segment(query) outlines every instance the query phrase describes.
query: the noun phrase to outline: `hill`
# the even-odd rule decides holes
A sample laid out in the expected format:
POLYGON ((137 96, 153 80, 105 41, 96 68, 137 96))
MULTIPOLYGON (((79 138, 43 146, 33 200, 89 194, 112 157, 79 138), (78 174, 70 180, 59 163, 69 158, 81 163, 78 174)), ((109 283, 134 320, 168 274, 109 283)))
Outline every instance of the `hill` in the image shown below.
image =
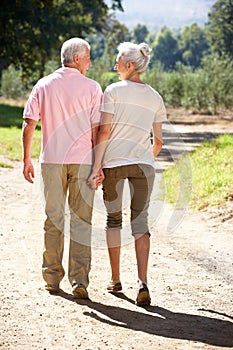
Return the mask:
MULTIPOLYGON (((185 25, 189 25, 196 21, 202 27, 208 18, 208 13, 215 2, 215 0, 162 0, 164 1, 156 0, 148 0, 145 2, 141 0, 123 0, 122 3, 124 9, 123 13, 118 11, 115 16, 120 22, 125 24, 129 28, 131 28, 138 23, 143 23, 147 25, 149 29, 157 31, 161 26, 165 25, 172 29, 179 29, 185 25)), ((110 0, 106 0, 106 3, 110 4, 110 0)))

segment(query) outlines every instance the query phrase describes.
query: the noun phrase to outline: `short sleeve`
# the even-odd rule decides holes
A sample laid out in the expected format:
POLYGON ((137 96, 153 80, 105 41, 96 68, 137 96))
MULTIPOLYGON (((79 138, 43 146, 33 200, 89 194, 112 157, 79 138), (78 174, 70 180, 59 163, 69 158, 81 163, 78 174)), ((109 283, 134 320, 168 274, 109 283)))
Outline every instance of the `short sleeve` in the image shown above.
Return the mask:
POLYGON ((23 118, 26 119, 26 118, 36 120, 34 121, 38 121, 40 118, 39 98, 39 87, 37 83, 32 90, 28 99, 25 106, 23 113, 23 118))
POLYGON ((166 110, 162 97, 159 95, 158 107, 155 113, 154 122, 162 122, 167 120, 167 114, 166 110))
POLYGON ((96 88, 94 94, 93 92, 92 101, 92 106, 91 121, 92 125, 95 124, 99 124, 100 122, 100 115, 101 117, 100 108, 102 100, 102 90, 99 84, 96 84, 96 88))
POLYGON ((104 112, 112 114, 114 114, 115 110, 115 101, 113 88, 112 90, 111 87, 107 87, 103 95, 103 98, 101 107, 101 111, 104 112))

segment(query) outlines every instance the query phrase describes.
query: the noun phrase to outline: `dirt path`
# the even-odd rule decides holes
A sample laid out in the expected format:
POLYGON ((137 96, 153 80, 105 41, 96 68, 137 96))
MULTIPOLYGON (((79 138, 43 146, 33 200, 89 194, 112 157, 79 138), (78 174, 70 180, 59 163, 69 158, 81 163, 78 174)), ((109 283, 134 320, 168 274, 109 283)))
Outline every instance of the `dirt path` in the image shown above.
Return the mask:
MULTIPOLYGON (((107 293, 105 289, 110 275, 110 271, 104 237, 104 214, 100 200, 101 194, 97 193, 93 222, 94 228, 92 268, 89 289, 90 301, 75 301, 71 294, 71 289, 66 275, 61 285, 63 292, 56 296, 50 295, 44 290, 44 283, 41 276, 41 258, 43 246, 43 225, 44 215, 40 192, 38 163, 36 167, 36 183, 32 186, 25 182, 21 175, 21 164, 15 163, 13 169, 0 169, 1 202, 0 207, 2 220, 0 224, 1 258, 1 319, 0 348, 22 350, 37 349, 56 350, 71 349, 93 350, 104 349, 111 350, 120 349, 125 350, 160 349, 164 350, 217 349, 224 348, 233 349, 233 244, 231 207, 221 215, 217 212, 194 213, 188 212, 178 213, 179 217, 177 228, 170 234, 167 229, 174 211, 168 204, 160 203, 160 217, 152 223, 151 249, 149 267, 149 285, 153 304, 145 309, 135 306, 134 302, 136 294, 136 263, 133 244, 128 232, 124 235, 125 243, 122 249, 122 276, 123 292, 115 296, 107 293)), ((213 137, 215 132, 229 132, 229 123, 203 124, 200 120, 188 125, 176 120, 175 129, 180 132, 182 140, 188 140, 184 147, 190 149, 208 135, 213 137)), ((160 169, 169 165, 169 154, 164 151, 160 158, 160 169)), ((67 247, 66 246, 63 266, 67 267, 67 247)), ((233 130, 232 120, 230 126, 233 130)))

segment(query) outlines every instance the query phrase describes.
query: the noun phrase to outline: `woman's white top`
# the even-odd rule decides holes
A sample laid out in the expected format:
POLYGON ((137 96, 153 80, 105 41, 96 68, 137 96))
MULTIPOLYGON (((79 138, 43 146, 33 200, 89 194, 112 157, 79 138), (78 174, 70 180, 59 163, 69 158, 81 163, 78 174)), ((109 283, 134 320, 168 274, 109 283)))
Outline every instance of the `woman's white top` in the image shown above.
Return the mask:
POLYGON ((103 167, 107 168, 131 164, 148 164, 153 166, 154 162, 154 157, 152 152, 151 137, 152 127, 153 123, 166 121, 166 111, 163 100, 159 93, 150 86, 146 84, 137 83, 126 80, 109 85, 106 89, 104 93, 101 111, 113 114, 111 133, 105 153, 103 161, 103 167))

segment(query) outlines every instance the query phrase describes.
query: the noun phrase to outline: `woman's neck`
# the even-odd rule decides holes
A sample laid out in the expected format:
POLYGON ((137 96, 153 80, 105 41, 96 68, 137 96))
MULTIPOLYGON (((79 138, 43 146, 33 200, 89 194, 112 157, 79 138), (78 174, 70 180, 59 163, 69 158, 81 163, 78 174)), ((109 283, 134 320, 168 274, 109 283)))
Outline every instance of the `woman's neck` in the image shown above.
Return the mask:
POLYGON ((126 80, 128 80, 132 82, 143 84, 145 83, 140 79, 140 74, 136 72, 134 72, 132 73, 128 75, 130 76, 126 77, 126 80))

